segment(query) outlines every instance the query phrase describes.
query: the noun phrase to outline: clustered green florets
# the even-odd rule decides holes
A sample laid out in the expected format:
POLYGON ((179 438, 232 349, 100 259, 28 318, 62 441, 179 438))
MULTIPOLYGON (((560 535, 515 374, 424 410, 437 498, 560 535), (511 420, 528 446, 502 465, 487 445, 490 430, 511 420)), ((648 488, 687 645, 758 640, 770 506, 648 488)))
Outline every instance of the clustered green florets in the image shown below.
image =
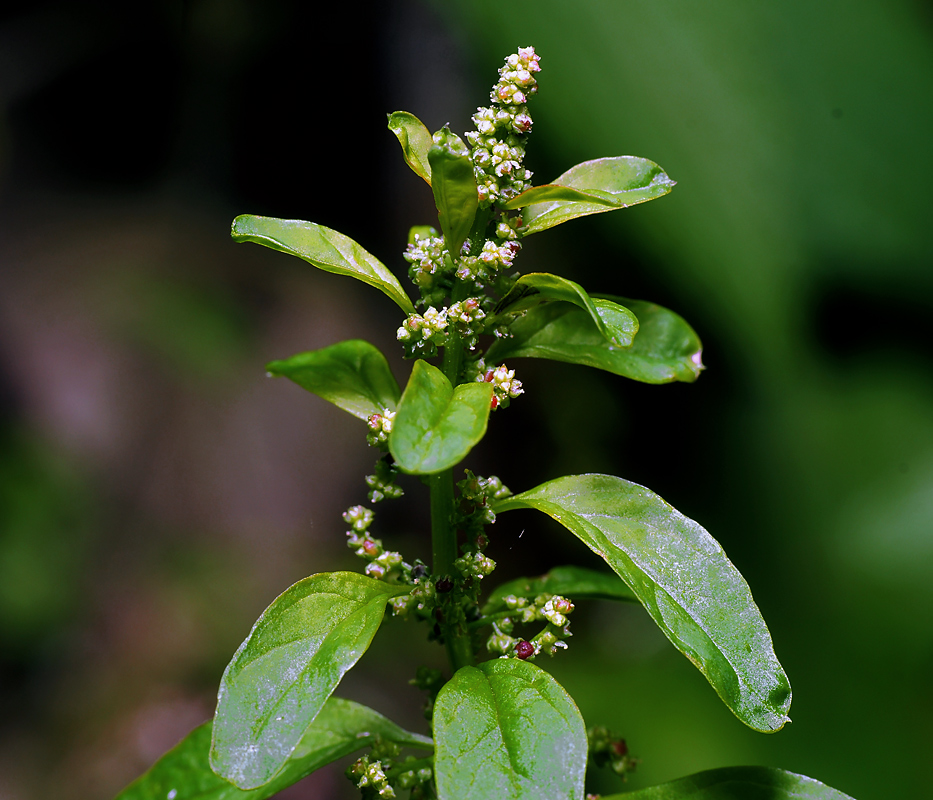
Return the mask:
POLYGON ((503 657, 516 657, 525 658, 536 656, 542 652, 552 656, 560 649, 566 648, 567 644, 564 640, 572 635, 569 629, 569 621, 567 617, 574 609, 574 604, 567 598, 557 595, 541 594, 532 601, 527 598, 510 595, 504 598, 504 603, 511 613, 492 624, 493 633, 489 638, 486 645, 490 652, 499 654, 503 657), (516 623, 529 624, 544 620, 547 624, 543 630, 529 640, 520 639, 511 635, 516 623), (523 655, 517 651, 521 643, 530 644, 529 655, 523 655))

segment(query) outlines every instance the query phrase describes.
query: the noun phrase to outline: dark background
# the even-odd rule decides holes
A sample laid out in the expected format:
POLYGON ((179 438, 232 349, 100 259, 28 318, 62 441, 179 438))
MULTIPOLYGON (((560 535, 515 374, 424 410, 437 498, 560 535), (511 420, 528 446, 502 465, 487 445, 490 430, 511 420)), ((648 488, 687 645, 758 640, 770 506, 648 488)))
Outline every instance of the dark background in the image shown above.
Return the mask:
MULTIPOLYGON (((573 366, 528 360, 514 363, 528 393, 495 417, 473 464, 518 491, 563 473, 607 471, 649 486, 716 535, 752 586, 795 690, 792 726, 768 738, 745 729, 639 610, 580 604, 571 649, 547 664, 578 701, 586 720, 622 730, 641 763, 629 789, 722 765, 761 763, 810 774, 860 799, 923 796, 928 785, 933 654, 933 252, 929 192, 933 171, 933 14, 928 3, 906 0, 790 0, 773 8, 723 0, 508 4, 495 2, 343 4, 204 0, 185 3, 38 3, 0 18, 0 722, 0 799, 111 797, 210 712, 220 672, 262 608, 290 583, 312 572, 357 567, 343 544, 342 510, 362 499, 373 456, 355 419, 285 382, 266 380, 264 362, 352 337, 367 338, 389 354, 400 381, 406 370, 393 339, 399 312, 384 296, 268 250, 229 242, 229 220, 243 212, 313 220, 349 234, 400 274, 407 226, 432 221, 431 193, 403 164, 384 115, 400 108, 463 133, 508 52, 533 43, 543 59, 527 163, 544 183, 581 159, 631 153, 658 161, 680 185, 657 203, 577 221, 527 241, 520 268, 564 274, 591 290, 652 299, 685 315, 704 340, 707 371, 695 385, 645 386, 573 366)), ((339 691, 417 728, 419 695, 407 686, 421 634, 391 622, 339 691)), ((489 552, 506 578, 590 555, 536 516, 519 513, 500 520, 489 552)), ((429 555, 422 488, 413 483, 407 500, 381 514, 378 532, 410 558, 429 555)), ((338 768, 323 770, 286 793, 290 799, 353 796, 338 768)))

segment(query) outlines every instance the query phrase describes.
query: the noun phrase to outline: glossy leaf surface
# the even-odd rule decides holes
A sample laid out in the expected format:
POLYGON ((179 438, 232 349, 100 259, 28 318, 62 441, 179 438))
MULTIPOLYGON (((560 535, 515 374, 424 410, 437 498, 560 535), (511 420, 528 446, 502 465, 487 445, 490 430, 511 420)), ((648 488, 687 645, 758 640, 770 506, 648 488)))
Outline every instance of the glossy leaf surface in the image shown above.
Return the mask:
POLYGON ((421 121, 411 113, 402 111, 397 111, 388 115, 388 127, 398 139, 406 162, 414 172, 422 178, 430 185, 431 181, 431 168, 428 158, 428 152, 433 143, 431 134, 421 121))
POLYGON ((532 664, 516 659, 495 659, 473 667, 462 667, 441 690, 436 700, 433 722, 436 748, 435 771, 439 800, 488 800, 493 797, 514 800, 582 800, 587 752, 587 743, 583 719, 572 699, 550 674, 532 664))
POLYGON ((356 573, 340 572, 315 575, 299 581, 277 598, 263 613, 225 671, 218 691, 218 705, 214 720, 211 765, 216 772, 245 790, 268 783, 283 767, 345 673, 364 653, 381 623, 388 598, 405 592, 408 588, 393 586, 356 573))
POLYGON ((478 196, 472 161, 467 146, 454 134, 445 128, 433 135, 434 143, 428 153, 432 174, 431 183, 440 223, 449 253, 455 258, 459 255, 461 247, 469 234, 478 209, 478 196))
MULTIPOLYGON (((487 359, 490 363, 518 357, 535 357, 585 365, 643 382, 657 384, 673 381, 693 382, 702 370, 702 345, 695 332, 679 315, 655 304, 621 298, 610 299, 621 303, 638 318, 639 328, 631 348, 619 348, 611 344, 601 335, 586 312, 567 304, 542 305, 532 309, 511 324, 512 338, 497 339, 489 348, 487 359)), ((609 299, 595 297, 594 302, 604 302, 609 299)))
POLYGON ((697 666, 734 714, 752 728, 764 732, 778 731, 786 722, 791 700, 790 684, 775 655, 769 632, 746 582, 719 545, 699 524, 679 513, 655 493, 639 485, 612 476, 594 474, 562 477, 494 504, 495 513, 517 508, 534 508, 556 519, 602 558, 626 582, 667 637, 697 666))
POLYGON ((603 338, 615 347, 630 347, 640 324, 635 314, 620 304, 605 300, 592 299, 578 283, 547 273, 530 273, 520 277, 513 287, 497 305, 495 311, 497 317, 528 310, 544 303, 557 301, 571 304, 585 311, 603 338))
POLYGON ((808 777, 778 769, 765 767, 730 767, 710 770, 663 784, 633 792, 603 796, 602 800, 854 800, 850 796, 808 777))
POLYGON ((596 571, 571 565, 552 568, 547 574, 534 578, 518 578, 498 586, 490 595, 483 608, 483 614, 490 614, 506 610, 505 598, 511 595, 532 599, 541 594, 561 595, 573 599, 604 599, 638 603, 638 599, 628 586, 614 574, 596 571))
POLYGON ((657 164, 646 159, 630 156, 621 156, 596 159, 577 164, 551 183, 589 193, 604 192, 616 199, 617 204, 612 206, 606 204, 605 199, 585 201, 555 199, 526 206, 523 215, 525 235, 545 230, 568 220, 587 215, 609 211, 648 201, 667 194, 675 184, 657 164))
POLYGON ((586 191, 554 183, 530 188, 501 205, 504 209, 509 210, 524 208, 530 205, 548 203, 557 201, 593 203, 608 206, 607 210, 623 207, 623 202, 607 191, 595 190, 586 191))
POLYGON ((383 413, 385 409, 395 410, 401 391, 382 353, 374 346, 364 340, 349 340, 322 349, 299 354, 290 358, 269 363, 266 369, 271 375, 288 377, 300 386, 359 418, 366 419, 374 413, 383 413))
POLYGON ((208 800, 265 800, 328 763, 372 744, 377 736, 404 746, 428 750, 433 749, 433 742, 428 738, 405 730, 373 710, 352 701, 331 697, 327 701, 279 774, 270 782, 256 789, 242 790, 215 774, 209 764, 212 724, 208 722, 196 728, 143 775, 120 793, 116 800, 208 800))
POLYGON ((430 474, 442 471, 457 464, 485 434, 490 410, 492 387, 489 383, 469 383, 453 387, 441 370, 419 359, 415 364, 407 386, 402 396, 389 440, 390 451, 398 466, 405 472, 417 474, 430 474))
POLYGON ((298 220, 287 220, 250 215, 240 215, 233 221, 232 236, 236 242, 254 242, 298 257, 325 271, 356 278, 381 290, 393 300, 408 314, 414 312, 414 306, 393 274, 375 257, 350 238, 329 228, 314 223, 298 220))

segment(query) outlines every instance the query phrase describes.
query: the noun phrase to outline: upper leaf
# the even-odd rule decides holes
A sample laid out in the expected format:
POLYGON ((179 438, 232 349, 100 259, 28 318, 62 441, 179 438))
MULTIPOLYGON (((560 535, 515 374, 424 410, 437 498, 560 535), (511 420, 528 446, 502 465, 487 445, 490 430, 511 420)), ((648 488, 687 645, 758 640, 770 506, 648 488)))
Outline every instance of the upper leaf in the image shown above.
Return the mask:
POLYGON ((472 667, 462 667, 441 690, 436 699, 433 721, 436 748, 435 773, 439 800, 487 800, 494 798, 513 800, 582 800, 587 750, 584 722, 573 700, 551 675, 532 664, 515 659, 497 659, 472 667))
POLYGON ((382 413, 387 409, 395 410, 401 391, 382 353, 374 346, 364 340, 349 340, 318 350, 299 354, 287 359, 270 362, 266 369, 271 375, 288 377, 300 386, 362 419, 366 419, 373 414, 382 413))
POLYGON ((265 800, 328 763, 372 744, 377 736, 404 746, 432 750, 433 742, 428 738, 405 730, 373 710, 352 701, 331 697, 327 701, 281 771, 271 782, 253 790, 241 790, 213 772, 209 763, 212 723, 208 722, 194 729, 177 745, 160 758, 154 766, 120 793, 116 800, 243 800, 265 800))
POLYGON ((433 143, 428 153, 431 169, 431 184, 442 230, 445 238, 447 249, 452 258, 457 258, 474 222, 478 206, 478 196, 472 161, 467 146, 446 127, 434 134, 433 143))
POLYGON ((325 271, 356 278, 381 290, 392 299, 408 314, 414 313, 414 306, 393 274, 376 258, 347 236, 321 225, 299 220, 286 220, 250 215, 240 215, 233 221, 232 236, 237 242, 254 242, 298 257, 325 271))
POLYGON ((705 771, 660 785, 628 793, 605 796, 601 800, 854 800, 851 797, 811 778, 782 770, 768 767, 729 767, 705 771))
POLYGON ((537 306, 510 324, 511 337, 498 339, 488 348, 487 359, 490 363, 518 357, 535 357, 580 364, 604 370, 635 380, 655 384, 677 381, 693 382, 702 370, 702 346, 695 332, 679 315, 655 304, 636 300, 593 297, 595 304, 617 301, 638 317, 638 333, 630 348, 619 348, 607 341, 593 323, 588 314, 579 308, 561 303, 537 306))
POLYGON ((546 574, 537 578, 518 578, 498 586, 490 595, 483 608, 483 614, 491 614, 508 609, 504 598, 512 596, 532 599, 541 594, 559 595, 575 599, 603 599, 633 602, 638 602, 638 599, 628 586, 615 575, 570 565, 553 568, 546 574))
MULTIPOLYGON (((576 189, 594 196, 586 200, 560 199, 556 197, 545 202, 535 202, 526 206, 523 215, 524 226, 521 231, 526 235, 545 230, 568 220, 582 216, 609 211, 648 201, 667 194, 675 184, 657 164, 646 159, 630 156, 621 156, 596 159, 577 164, 553 181, 554 185, 576 189), (616 203, 612 205, 607 204, 608 195, 615 199, 616 203)), ((521 194, 512 201, 520 201, 521 194)))
POLYGON ((503 209, 512 210, 523 208, 533 204, 540 204, 548 202, 563 201, 584 202, 607 206, 607 210, 623 207, 624 203, 609 192, 596 189, 585 191, 554 183, 530 188, 501 205, 503 209))
POLYGON ((788 680, 775 655, 769 632, 746 582, 719 545, 704 528, 681 514, 649 489, 616 477, 592 474, 562 477, 494 504, 495 513, 516 508, 536 508, 560 522, 603 559, 626 582, 667 637, 698 667, 734 714, 752 728, 764 732, 778 731, 787 721, 792 694, 788 680))
POLYGON ((388 115, 388 127, 393 132, 400 142, 405 160, 412 170, 430 185, 431 181, 431 167, 428 157, 428 152, 433 143, 431 134, 421 121, 411 113, 402 111, 397 111, 388 115))
MULTIPOLYGON (((530 273, 520 277, 513 287, 496 306, 495 313, 497 317, 526 311, 548 301, 559 301, 572 304, 585 311, 603 338, 616 347, 630 347, 640 324, 634 313, 622 306, 605 300, 593 300, 578 283, 547 273, 530 273)), ((494 319, 490 324, 497 324, 494 319)))
POLYGON ((266 785, 280 771, 342 677, 365 652, 382 621, 387 600, 410 589, 391 585, 355 573, 339 572, 314 575, 291 586, 265 610, 225 670, 219 688, 210 759, 212 769, 244 790, 266 785))
POLYGON ((389 439, 389 449, 398 466, 407 473, 428 474, 442 471, 457 464, 485 436, 492 394, 492 385, 484 382, 462 384, 454 388, 441 370, 419 359, 415 363, 407 386, 399 403, 398 410, 389 439))

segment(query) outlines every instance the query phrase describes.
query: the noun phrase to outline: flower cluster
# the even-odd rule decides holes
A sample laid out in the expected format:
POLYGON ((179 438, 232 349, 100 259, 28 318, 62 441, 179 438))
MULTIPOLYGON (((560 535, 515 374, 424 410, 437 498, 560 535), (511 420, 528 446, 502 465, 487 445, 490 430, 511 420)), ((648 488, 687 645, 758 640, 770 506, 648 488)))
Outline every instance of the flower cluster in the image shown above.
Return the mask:
POLYGON ((439 311, 431 305, 423 316, 416 313, 409 315, 397 332, 397 339, 402 343, 405 357, 409 358, 420 357, 429 358, 437 355, 437 347, 445 344, 448 338, 447 325, 447 308, 439 311))
POLYGON ((381 414, 377 413, 370 415, 367 420, 369 430, 367 434, 367 442, 372 446, 383 446, 387 444, 389 434, 391 433, 396 412, 386 408, 381 414))
POLYGON ((369 756, 363 756, 348 768, 347 775, 363 793, 364 797, 396 798, 396 794, 389 782, 381 760, 371 760, 369 756))
POLYGON ((344 512, 343 519, 351 528, 347 533, 347 545, 360 557, 369 562, 364 569, 365 574, 376 579, 393 581, 407 578, 411 573, 412 567, 403 561, 402 556, 398 552, 385 550, 381 541, 372 537, 368 530, 374 519, 374 514, 370 509, 357 505, 344 512))
POLYGON ((543 652, 552 656, 560 649, 568 647, 564 639, 571 637, 568 617, 575 605, 568 599, 559 595, 541 594, 532 601, 527 598, 510 595, 504 599, 505 606, 513 613, 493 623, 493 633, 489 638, 486 645, 489 652, 498 653, 503 657, 516 656, 523 659, 537 655, 543 652), (546 627, 530 640, 521 639, 511 635, 516 623, 529 624, 537 621, 547 621, 546 627))
POLYGON ((453 304, 446 310, 447 323, 452 325, 461 338, 463 344, 473 350, 478 342, 478 336, 484 332, 483 321, 486 315, 481 306, 481 300, 477 297, 471 297, 453 304))
POLYGON ((484 382, 491 383, 493 387, 493 395, 490 406, 493 410, 507 407, 511 400, 524 393, 521 382, 514 377, 515 371, 509 369, 503 364, 495 368, 486 370, 475 378, 476 382, 484 382))
MULTIPOLYGON (((365 482, 370 490, 367 495, 368 500, 373 503, 379 502, 385 498, 394 499, 401 497, 404 493, 403 489, 394 482, 398 472, 397 468, 389 464, 385 459, 381 458, 376 462, 374 474, 365 476, 365 482)), ((389 419, 388 424, 391 430, 392 419, 389 419)), ((383 431, 386 424, 383 422, 383 431)))
POLYGON ((524 136, 531 130, 532 122, 525 102, 538 90, 534 74, 540 71, 539 58, 532 47, 518 49, 517 53, 507 56, 505 65, 499 70, 500 78, 491 92, 491 107, 479 107, 472 118, 477 130, 466 134, 472 149, 472 157, 481 205, 488 206, 500 199, 506 200, 520 193, 529 187, 532 174, 522 166, 525 149, 524 136))
POLYGON ((444 239, 433 229, 427 229, 426 235, 419 232, 414 233, 414 241, 409 244, 402 257, 409 263, 409 274, 412 281, 419 289, 421 297, 417 304, 421 306, 439 305, 443 303, 446 294, 450 287, 450 270, 445 262, 446 253, 444 239))
POLYGON ((597 767, 608 766, 625 781, 627 774, 636 769, 638 760, 630 755, 625 739, 614 733, 604 726, 593 726, 587 730, 588 748, 588 754, 590 758, 597 767))

